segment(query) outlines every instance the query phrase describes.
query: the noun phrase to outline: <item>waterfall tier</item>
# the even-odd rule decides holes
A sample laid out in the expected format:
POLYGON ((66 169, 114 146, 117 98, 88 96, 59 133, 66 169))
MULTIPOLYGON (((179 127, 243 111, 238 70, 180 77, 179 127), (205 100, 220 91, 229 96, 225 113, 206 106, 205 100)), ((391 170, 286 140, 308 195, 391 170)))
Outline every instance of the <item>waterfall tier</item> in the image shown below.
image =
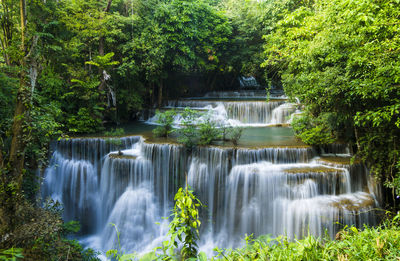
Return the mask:
MULTIPOLYGON (((227 101, 219 100, 215 101, 211 100, 188 100, 184 100, 168 101, 167 106, 163 109, 173 109, 178 110, 174 120, 175 125, 180 125, 182 119, 179 110, 185 108, 189 108, 207 113, 197 121, 201 122, 206 116, 219 126, 248 126, 252 127, 257 126, 263 126, 287 124, 291 121, 291 115, 296 112, 296 105, 291 103, 287 103, 283 100, 273 100, 266 102, 265 100, 251 101, 240 100, 236 101, 227 101)), ((152 117, 146 122, 151 123, 156 123, 158 117, 152 117)))
MULTIPOLYGON (((63 203, 65 220, 80 220, 84 236, 91 236, 91 246, 105 251, 116 247, 117 238, 114 229, 109 223, 115 224, 121 233, 121 246, 126 251, 146 251, 159 244, 166 232, 165 221, 161 218, 169 216, 175 194, 179 187, 184 186, 186 174, 189 184, 207 208, 201 210, 202 225, 200 246, 206 251, 213 248, 209 245, 223 247, 238 246, 246 234, 271 234, 275 236, 283 234, 293 238, 311 234, 322 236, 326 232, 333 237, 341 225, 354 225, 361 227, 365 224, 373 224, 377 221, 373 210, 377 205, 377 191, 364 166, 358 163, 352 165, 335 163, 326 158, 320 158, 311 147, 270 147, 257 149, 206 147, 197 147, 190 156, 185 148, 179 145, 147 143, 139 136, 116 139, 88 138, 61 140, 52 145, 54 152, 45 174, 43 197, 49 196, 63 203)), ((325 148, 324 152, 345 151, 344 146, 325 148)))

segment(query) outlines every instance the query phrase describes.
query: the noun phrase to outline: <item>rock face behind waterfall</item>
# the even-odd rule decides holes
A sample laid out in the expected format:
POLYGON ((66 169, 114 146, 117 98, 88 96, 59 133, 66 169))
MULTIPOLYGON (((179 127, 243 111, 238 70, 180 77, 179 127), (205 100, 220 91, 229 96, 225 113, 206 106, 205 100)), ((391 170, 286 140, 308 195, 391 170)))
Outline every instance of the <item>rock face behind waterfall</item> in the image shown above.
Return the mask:
POLYGON ((201 211, 202 222, 200 247, 207 252, 214 246, 225 247, 238 246, 246 234, 271 234, 275 236, 283 234, 292 238, 305 236, 309 233, 322 237, 326 231, 332 238, 342 225, 354 225, 361 227, 365 224, 373 224, 377 221, 373 210, 377 205, 379 193, 370 179, 367 170, 359 163, 352 165, 329 161, 329 155, 319 158, 311 147, 274 147, 255 149, 241 148, 197 147, 190 156, 182 146, 169 144, 155 144, 147 143, 139 136, 121 138, 119 145, 124 154, 118 155, 116 145, 104 139, 96 138, 62 140, 55 143, 53 147, 54 153, 46 173, 43 188, 43 197, 50 196, 63 203, 65 220, 78 220, 82 223, 83 235, 90 239, 91 246, 103 250, 114 248, 117 241, 115 230, 108 224, 113 222, 121 233, 121 245, 124 250, 141 252, 150 249, 160 243, 166 231, 162 217, 168 217, 173 204, 173 197, 178 188, 185 184, 185 172, 188 176, 188 182, 202 202, 208 207, 201 211))

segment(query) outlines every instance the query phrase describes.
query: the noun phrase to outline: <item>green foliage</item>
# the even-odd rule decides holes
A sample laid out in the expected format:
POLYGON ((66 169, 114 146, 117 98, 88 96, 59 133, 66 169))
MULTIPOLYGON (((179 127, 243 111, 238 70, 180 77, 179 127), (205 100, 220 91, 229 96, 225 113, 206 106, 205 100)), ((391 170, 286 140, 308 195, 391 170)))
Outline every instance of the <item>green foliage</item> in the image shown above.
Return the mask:
POLYGON ((72 233, 76 233, 80 231, 81 227, 80 228, 80 223, 77 221, 70 221, 68 222, 64 223, 63 222, 62 227, 66 234, 72 233))
POLYGON ((237 142, 240 138, 243 129, 237 128, 230 128, 224 127, 218 128, 215 122, 212 121, 212 115, 205 113, 200 112, 187 108, 185 108, 184 112, 181 114, 182 118, 181 124, 181 128, 176 130, 178 134, 178 142, 184 144, 186 148, 190 151, 197 145, 208 145, 217 140, 221 139, 225 140, 226 139, 232 140, 237 146, 237 142))
POLYGON ((294 5, 280 10, 278 22, 269 34, 265 34, 264 57, 263 65, 266 69, 266 75, 273 73, 280 76, 287 95, 293 98, 298 97, 306 107, 307 113, 317 119, 306 127, 298 128, 298 136, 301 129, 305 132, 302 136, 307 143, 324 143, 330 140, 330 134, 357 146, 357 153, 371 168, 373 173, 389 186, 394 188, 395 181, 400 174, 400 170, 397 166, 399 152, 398 143, 400 135, 399 104, 400 99, 399 76, 400 66, 398 49, 400 28, 397 22, 400 16, 398 1, 341 0, 327 1, 291 1, 294 5), (325 120, 319 120, 326 112, 335 115, 336 122, 334 126, 329 126, 325 120))
POLYGON ((296 136, 298 137, 304 142, 309 145, 318 145, 331 144, 336 140, 332 130, 329 126, 326 120, 326 117, 313 118, 309 116, 305 115, 301 115, 299 116, 295 116, 291 124, 296 136))
POLYGON ((18 81, 16 78, 7 76, 4 72, 0 72, 0 114, 3 117, 0 117, 0 134, 3 138, 6 131, 10 128, 12 115, 14 109, 12 105, 15 98, 17 87, 18 81))
POLYGON ((0 260, 9 261, 14 261, 21 260, 24 258, 23 253, 23 249, 19 248, 9 248, 11 249, 1 250, 0 251, 0 260))
POLYGON ((104 134, 105 136, 109 136, 113 137, 116 136, 120 136, 124 135, 125 132, 123 128, 114 128, 116 129, 112 129, 108 131, 105 131, 104 134))
MULTIPOLYGON (((14 228, 0 226, 1 234, 7 236, 7 240, 0 241, 0 249, 8 249, 8 251, 1 251, 0 256, 0 260, 12 260, 10 248, 15 247, 23 249, 22 253, 19 250, 14 252, 16 260, 20 260, 20 254, 23 255, 23 260, 47 260, 51 261, 60 260, 77 260, 98 261, 97 256, 99 254, 90 249, 84 249, 78 241, 66 239, 66 236, 72 233, 76 233, 80 227, 78 222, 73 222, 64 223, 61 218, 62 208, 58 202, 48 201, 43 208, 36 208, 26 201, 21 201, 16 211, 17 216, 13 217, 16 221, 18 225, 14 228), (6 259, 1 258, 6 257, 6 259)), ((3 191, 0 190, 0 196, 3 196, 3 191)))
POLYGON ((244 129, 241 127, 233 127, 228 130, 228 139, 232 142, 235 147, 238 145, 238 142, 242 134, 244 129))
POLYGON ((211 144, 214 140, 219 139, 221 134, 215 123, 210 119, 211 117, 210 115, 206 115, 205 114, 204 119, 202 122, 198 124, 199 140, 199 145, 207 145, 211 144))
POLYGON ((240 138, 244 128, 234 127, 218 126, 212 119, 211 112, 200 112, 186 107, 180 115, 181 117, 181 127, 173 130, 173 121, 177 111, 171 110, 163 112, 156 111, 157 123, 161 125, 153 130, 153 134, 158 137, 166 137, 173 132, 177 133, 177 140, 181 143, 190 151, 195 147, 199 145, 209 145, 218 140, 228 141, 229 139, 236 146, 238 145, 238 141, 240 138))
POLYGON ((112 223, 109 224, 114 227, 117 237, 117 249, 113 249, 109 250, 106 252, 106 256, 109 258, 111 258, 115 259, 119 261, 121 260, 123 255, 124 255, 122 251, 121 253, 120 237, 120 233, 116 225, 112 223))
MULTIPOLYGON (((58 119, 62 117, 62 113, 59 102, 54 101, 50 101, 46 98, 39 95, 35 95, 32 100, 32 106, 30 115, 31 121, 28 127, 29 132, 31 133, 27 148, 28 153, 30 158, 35 160, 38 166, 46 164, 48 159, 48 144, 57 137, 61 136, 63 132, 62 130, 64 126, 58 119)), ((36 166, 29 166, 34 170, 36 166)))
POLYGON ((325 260, 394 260, 400 255, 400 233, 399 224, 395 217, 394 221, 377 228, 364 228, 364 230, 359 230, 354 227, 346 228, 338 233, 336 241, 328 238, 321 239, 309 236, 303 239, 290 241, 285 237, 279 237, 274 239, 264 235, 254 240, 251 236, 246 238, 246 246, 239 249, 225 249, 227 250, 216 249, 219 254, 215 257, 225 260, 325 260))
POLYGON ((102 70, 104 70, 112 66, 120 64, 119 63, 118 61, 114 61, 110 60, 112 59, 114 55, 113 51, 102 56, 96 56, 92 61, 88 61, 84 63, 86 64, 93 65, 101 69, 102 70))
POLYGON ((101 119, 97 117, 93 117, 93 114, 89 112, 90 111, 86 108, 80 108, 77 114, 78 115, 73 115, 68 118, 69 131, 76 133, 93 133, 98 131, 102 129, 102 124, 101 119))
POLYGON ((158 109, 156 112, 156 116, 157 120, 156 121, 159 125, 153 130, 153 134, 158 137, 168 137, 173 131, 173 123, 176 112, 173 110, 168 110, 164 112, 160 112, 158 109))
POLYGON ((123 128, 115 128, 104 132, 104 135, 108 137, 106 140, 107 143, 110 144, 113 150, 115 150, 117 149, 121 154, 120 149, 121 149, 123 144, 121 139, 118 137, 124 135, 125 132, 123 128))
POLYGON ((175 249, 177 249, 179 243, 183 243, 179 254, 183 260, 197 257, 197 244, 196 242, 199 238, 199 227, 201 223, 199 219, 199 213, 198 208, 202 206, 201 202, 193 195, 193 192, 186 187, 185 189, 181 188, 179 189, 174 198, 175 204, 172 215, 173 219, 170 223, 170 228, 168 233, 169 241, 164 241, 162 249, 164 253, 161 257, 162 260, 175 260, 175 249))
POLYGON ((199 139, 196 123, 197 122, 199 117, 200 117, 200 113, 197 111, 187 108, 185 108, 181 115, 182 119, 181 124, 181 128, 177 130, 178 134, 178 142, 182 143, 190 152, 198 143, 198 137, 199 139))

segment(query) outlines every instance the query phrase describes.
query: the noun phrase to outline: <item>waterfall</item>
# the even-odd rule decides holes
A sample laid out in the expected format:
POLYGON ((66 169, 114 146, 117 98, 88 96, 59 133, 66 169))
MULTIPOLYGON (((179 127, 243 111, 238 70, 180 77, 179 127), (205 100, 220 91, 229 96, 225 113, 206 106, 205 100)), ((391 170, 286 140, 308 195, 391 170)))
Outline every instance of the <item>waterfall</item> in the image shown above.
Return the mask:
POLYGON ((272 118, 270 122, 273 124, 281 124, 290 123, 291 119, 291 115, 296 112, 296 104, 290 103, 284 103, 277 107, 272 111, 272 118))
MULTIPOLYGON (((248 101, 244 100, 234 101, 225 101, 221 100, 217 101, 203 100, 177 100, 175 101, 168 101, 166 109, 170 109, 173 108, 178 109, 174 122, 175 125, 180 125, 181 119, 179 110, 188 107, 195 110, 208 113, 207 116, 218 125, 231 126, 264 126, 280 124, 286 124, 290 122, 291 115, 296 112, 296 108, 295 104, 287 103, 283 100, 272 100, 267 102, 264 100, 248 101)), ((155 115, 146 122, 153 124, 157 121, 157 117, 155 115)), ((199 122, 204 121, 203 117, 198 119, 199 122)))
POLYGON ((185 185, 185 175, 189 184, 206 207, 199 212, 202 220, 200 248, 211 253, 213 247, 234 247, 240 245, 245 234, 261 234, 286 235, 292 238, 305 236, 310 233, 322 237, 326 231, 332 238, 342 225, 354 225, 361 227, 365 224, 373 224, 377 221, 373 210, 378 204, 378 193, 365 167, 358 163, 351 165, 345 160, 335 159, 328 152, 347 152, 344 146, 325 147, 321 158, 314 149, 307 147, 269 147, 256 149, 244 148, 196 147, 190 155, 181 145, 149 143, 139 136, 119 138, 115 141, 99 138, 86 138, 62 140, 53 144, 53 155, 45 174, 42 197, 50 196, 64 204, 64 220, 79 220, 82 224, 82 233, 89 245, 103 251, 117 247, 117 235, 110 223, 114 223, 120 232, 121 247, 127 252, 143 252, 159 245, 167 231, 166 222, 162 217, 168 217, 173 206, 173 198, 178 188, 185 185))

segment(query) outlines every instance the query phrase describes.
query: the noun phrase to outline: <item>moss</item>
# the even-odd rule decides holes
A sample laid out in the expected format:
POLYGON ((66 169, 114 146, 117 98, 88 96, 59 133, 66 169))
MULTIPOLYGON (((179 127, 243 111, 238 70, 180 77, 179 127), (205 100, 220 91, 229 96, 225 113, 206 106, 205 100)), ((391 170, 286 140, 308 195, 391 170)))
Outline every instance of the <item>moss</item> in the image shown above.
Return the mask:
POLYGON ((283 123, 281 124, 276 124, 268 125, 268 127, 288 127, 292 126, 288 123, 283 123))
POLYGON ((361 202, 355 202, 349 199, 344 199, 330 204, 332 206, 339 209, 344 209, 350 211, 359 211, 366 208, 373 207, 375 204, 374 198, 370 197, 369 198, 361 202))
MULTIPOLYGON (((325 162, 333 164, 344 165, 351 165, 351 158, 353 157, 340 157, 334 156, 336 157, 322 157, 318 160, 325 162)), ((361 162, 359 159, 356 159, 353 163, 353 164, 357 164, 361 162)))
POLYGON ((286 169, 285 172, 288 173, 292 174, 301 173, 330 173, 334 172, 335 173, 342 170, 321 166, 317 166, 319 167, 306 167, 302 168, 302 167, 286 169))
POLYGON ((131 155, 126 155, 122 154, 112 153, 113 154, 109 154, 110 159, 111 158, 118 159, 130 159, 134 160, 138 157, 131 155))

